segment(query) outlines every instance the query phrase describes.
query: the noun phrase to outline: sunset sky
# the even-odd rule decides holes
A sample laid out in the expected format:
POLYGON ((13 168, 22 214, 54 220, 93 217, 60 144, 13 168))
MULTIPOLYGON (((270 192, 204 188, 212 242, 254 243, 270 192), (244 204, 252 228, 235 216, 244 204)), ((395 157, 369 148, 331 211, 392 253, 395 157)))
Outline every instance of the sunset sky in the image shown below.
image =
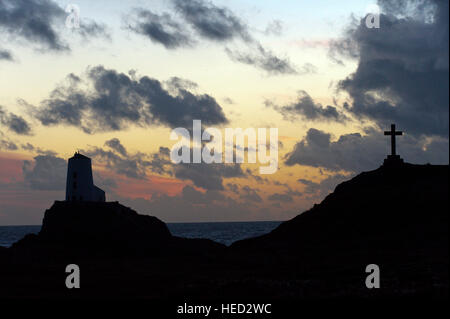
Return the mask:
POLYGON ((379 1, 380 28, 368 28, 364 19, 377 2, 360 0, 275 1, 235 0, 106 1, 0 0, 0 225, 20 225, 41 224, 43 213, 54 201, 64 199, 67 160, 77 150, 92 158, 95 184, 105 190, 108 201, 118 201, 142 213, 156 216, 166 222, 285 220, 293 217, 320 201, 339 183, 361 172, 378 168, 389 151, 389 139, 382 134, 393 123, 406 134, 398 138, 398 153, 409 163, 449 164, 448 122, 449 111, 448 1, 379 1), (206 127, 228 128, 279 128, 279 170, 273 175, 259 175, 259 164, 172 164, 166 151, 171 148, 170 132, 177 127, 191 128, 193 119, 200 119, 206 127), (65 22, 69 14, 64 10, 70 2, 80 8, 80 28, 69 28, 65 22))

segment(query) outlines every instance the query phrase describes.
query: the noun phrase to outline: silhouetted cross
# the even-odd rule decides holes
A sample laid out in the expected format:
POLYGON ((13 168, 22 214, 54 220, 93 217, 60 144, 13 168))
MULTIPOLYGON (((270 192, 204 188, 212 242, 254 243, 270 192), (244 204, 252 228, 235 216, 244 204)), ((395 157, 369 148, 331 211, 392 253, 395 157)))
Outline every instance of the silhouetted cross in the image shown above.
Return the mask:
POLYGON ((391 137, 391 155, 395 156, 396 154, 396 137, 397 135, 401 135, 404 133, 401 131, 396 131, 395 126, 395 124, 391 124, 391 131, 386 131, 385 130, 384 135, 390 135, 391 137))

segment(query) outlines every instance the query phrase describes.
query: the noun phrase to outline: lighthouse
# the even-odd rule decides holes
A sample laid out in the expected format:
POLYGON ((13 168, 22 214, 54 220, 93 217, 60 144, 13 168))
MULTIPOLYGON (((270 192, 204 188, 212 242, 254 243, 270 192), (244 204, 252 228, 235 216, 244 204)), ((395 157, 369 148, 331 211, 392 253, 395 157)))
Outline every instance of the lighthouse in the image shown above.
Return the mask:
POLYGON ((66 201, 84 201, 105 202, 105 191, 94 185, 93 180, 91 159, 77 152, 68 161, 68 165, 66 187, 66 201))

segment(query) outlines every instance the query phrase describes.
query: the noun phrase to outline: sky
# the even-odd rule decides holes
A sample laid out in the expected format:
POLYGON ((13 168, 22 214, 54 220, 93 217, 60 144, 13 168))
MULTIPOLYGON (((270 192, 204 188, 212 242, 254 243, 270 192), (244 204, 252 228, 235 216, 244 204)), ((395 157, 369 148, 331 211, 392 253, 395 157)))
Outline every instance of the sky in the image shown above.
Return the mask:
POLYGON ((409 163, 449 164, 448 120, 449 101, 448 86, 448 2, 436 0, 328 1, 242 1, 228 0, 112 1, 0 0, 0 225, 22 225, 41 224, 44 211, 56 200, 64 200, 67 161, 77 150, 92 158, 95 184, 105 190, 108 201, 119 201, 141 213, 153 215, 167 222, 288 220, 318 203, 340 183, 361 172, 378 168, 390 150, 389 139, 382 134, 393 122, 405 134, 398 138, 398 153, 409 163), (174 164, 170 159, 171 131, 179 126, 192 130, 192 120, 201 120, 205 128, 278 128, 278 168, 275 174, 259 174, 260 163, 174 164), (379 28, 369 28, 365 21, 378 13, 379 28), (77 5, 77 14, 65 11, 69 4, 77 5))

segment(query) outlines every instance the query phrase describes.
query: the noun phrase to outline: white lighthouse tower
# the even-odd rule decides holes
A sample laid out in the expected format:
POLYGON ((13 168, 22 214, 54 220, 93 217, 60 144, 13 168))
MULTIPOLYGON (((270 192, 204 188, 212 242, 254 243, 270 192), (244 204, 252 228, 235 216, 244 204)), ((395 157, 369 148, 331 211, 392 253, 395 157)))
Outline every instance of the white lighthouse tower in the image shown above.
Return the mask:
POLYGON ((101 189, 94 185, 93 180, 91 160, 90 158, 83 155, 78 152, 76 152, 73 157, 68 160, 68 164, 66 188, 66 201, 86 201, 105 202, 105 192, 101 189))

